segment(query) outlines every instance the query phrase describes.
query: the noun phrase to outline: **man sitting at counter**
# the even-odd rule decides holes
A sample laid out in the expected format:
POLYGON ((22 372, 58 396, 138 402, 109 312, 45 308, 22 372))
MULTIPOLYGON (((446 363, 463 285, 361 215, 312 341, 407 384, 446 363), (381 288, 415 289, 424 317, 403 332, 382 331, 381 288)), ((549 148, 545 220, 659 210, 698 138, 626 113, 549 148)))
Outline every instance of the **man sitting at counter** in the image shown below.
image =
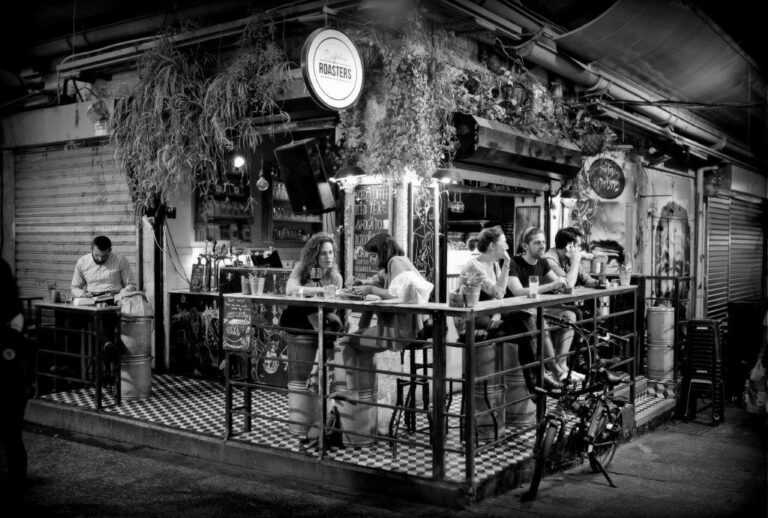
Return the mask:
MULTIPOLYGON (((537 276, 543 281, 538 289, 539 293, 553 292, 566 287, 567 283, 566 279, 557 275, 550 267, 544 256, 546 248, 545 233, 537 227, 529 227, 522 233, 521 238, 517 251, 519 255, 512 256, 508 284, 509 290, 513 296, 530 295, 530 285, 529 281, 531 276, 537 276)), ((568 374, 559 362, 554 360, 554 346, 548 333, 545 332, 542 347, 545 362, 551 372, 560 381, 568 374)), ((516 318, 518 326, 522 325, 525 331, 535 330, 535 310, 528 310, 530 317, 524 319, 516 318)), ((533 360, 530 356, 531 347, 520 347, 521 363, 527 363, 533 360)), ((567 353, 570 347, 570 341, 558 343, 558 354, 567 353)), ((545 373, 545 384, 552 385, 558 385, 549 373, 545 373)), ((520 333, 520 328, 514 330, 520 333)))
MULTIPOLYGON (((551 269, 556 275, 565 278, 569 287, 583 286, 593 288, 599 284, 597 280, 581 270, 581 259, 589 254, 582 252, 581 243, 584 234, 576 227, 565 227, 557 232, 555 239, 555 247, 551 248, 544 256, 551 269)), ((548 308, 545 313, 574 323, 582 318, 581 310, 576 305, 561 305, 548 308)), ((562 354, 570 349, 574 336, 574 331, 570 328, 562 328, 551 333, 558 354, 562 354)), ((567 372, 567 361, 565 357, 558 359, 559 372, 567 372)))
POLYGON ((71 286, 72 295, 76 298, 89 297, 95 297, 101 295, 135 291, 136 283, 127 258, 113 254, 111 240, 105 236, 96 236, 92 242, 91 252, 79 258, 76 264, 71 286))

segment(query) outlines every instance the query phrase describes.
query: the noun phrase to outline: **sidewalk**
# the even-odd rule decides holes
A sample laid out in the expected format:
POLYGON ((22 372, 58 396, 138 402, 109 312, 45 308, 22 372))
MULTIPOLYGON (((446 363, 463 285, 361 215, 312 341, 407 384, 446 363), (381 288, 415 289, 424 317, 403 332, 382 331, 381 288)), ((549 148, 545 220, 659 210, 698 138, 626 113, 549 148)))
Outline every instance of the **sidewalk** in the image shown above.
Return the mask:
POLYGON ((340 489, 329 483, 315 486, 257 471, 202 460, 178 454, 29 425, 25 437, 30 455, 30 487, 20 498, 23 504, 18 516, 126 516, 241 517, 319 517, 323 516, 366 517, 404 516, 421 517, 605 517, 618 518, 649 517, 702 518, 732 516, 767 517, 766 474, 766 438, 768 430, 765 419, 756 419, 729 405, 724 425, 708 427, 704 413, 693 423, 673 421, 620 447, 609 470, 619 488, 610 488, 599 474, 593 474, 584 466, 544 478, 536 501, 522 504, 519 497, 524 488, 520 488, 461 511, 340 489))

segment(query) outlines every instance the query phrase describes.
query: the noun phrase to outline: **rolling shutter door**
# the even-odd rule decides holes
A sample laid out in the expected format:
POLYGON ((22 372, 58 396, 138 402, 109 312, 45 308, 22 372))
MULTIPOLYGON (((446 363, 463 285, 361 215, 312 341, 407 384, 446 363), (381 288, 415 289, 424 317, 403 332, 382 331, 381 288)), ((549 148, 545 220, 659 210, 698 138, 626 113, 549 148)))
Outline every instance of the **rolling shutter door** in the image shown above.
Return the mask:
POLYGON ((707 203, 707 227, 706 231, 707 241, 706 313, 707 318, 714 319, 726 318, 727 312, 729 277, 730 220, 730 200, 721 198, 709 197, 707 203))
POLYGON ((136 231, 133 207, 125 177, 114 170, 111 148, 103 143, 91 143, 86 146, 69 149, 62 146, 23 150, 15 153, 15 234, 17 282, 22 295, 44 295, 47 280, 55 281, 59 291, 69 291, 75 263, 80 256, 89 252, 91 239, 97 235, 106 235, 112 240, 114 253, 127 257, 136 275, 136 231))
POLYGON ((763 295, 762 290, 763 283, 762 278, 763 271, 764 241, 762 226, 763 213, 761 205, 737 200, 732 200, 730 207, 730 228, 731 234, 730 255, 729 290, 729 301, 759 298, 763 295))

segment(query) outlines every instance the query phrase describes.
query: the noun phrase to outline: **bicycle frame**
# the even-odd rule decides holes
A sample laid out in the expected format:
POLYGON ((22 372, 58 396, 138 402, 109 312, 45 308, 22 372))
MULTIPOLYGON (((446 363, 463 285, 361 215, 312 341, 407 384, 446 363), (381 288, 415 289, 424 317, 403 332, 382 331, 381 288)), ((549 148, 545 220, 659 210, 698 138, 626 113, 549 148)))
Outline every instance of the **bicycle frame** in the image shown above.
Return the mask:
POLYGON ((607 339, 620 338, 601 329, 587 331, 569 321, 556 318, 549 319, 574 328, 586 345, 588 361, 587 375, 580 389, 576 390, 572 389, 571 375, 578 351, 570 353, 568 375, 563 381, 561 393, 541 388, 536 389, 540 394, 556 398, 557 404, 554 410, 547 413, 537 429, 534 457, 536 462, 531 488, 522 496, 526 501, 535 498, 541 477, 553 451, 574 453, 579 456, 581 462, 588 457, 592 471, 600 471, 612 487, 616 487, 596 452, 602 448, 608 447, 608 455, 606 465, 612 460, 621 429, 620 412, 623 400, 611 397, 610 390, 625 380, 624 376, 614 373, 603 367, 595 371, 592 366, 592 348, 598 346, 589 342, 592 337, 600 337, 599 332, 607 333, 607 339), (578 422, 571 427, 568 440, 563 442, 570 412, 578 417, 578 422), (585 401, 580 400, 581 396, 586 396, 585 401))

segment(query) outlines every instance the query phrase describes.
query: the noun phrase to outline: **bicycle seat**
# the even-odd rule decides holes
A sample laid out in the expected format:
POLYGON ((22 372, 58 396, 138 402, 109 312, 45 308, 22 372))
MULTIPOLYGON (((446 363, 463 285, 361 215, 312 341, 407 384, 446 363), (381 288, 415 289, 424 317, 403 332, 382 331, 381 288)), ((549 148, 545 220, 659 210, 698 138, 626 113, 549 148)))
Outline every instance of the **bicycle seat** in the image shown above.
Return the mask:
POLYGON ((626 373, 619 373, 603 368, 602 367, 599 371, 602 375, 605 381, 605 383, 612 387, 616 386, 626 380, 626 373))

